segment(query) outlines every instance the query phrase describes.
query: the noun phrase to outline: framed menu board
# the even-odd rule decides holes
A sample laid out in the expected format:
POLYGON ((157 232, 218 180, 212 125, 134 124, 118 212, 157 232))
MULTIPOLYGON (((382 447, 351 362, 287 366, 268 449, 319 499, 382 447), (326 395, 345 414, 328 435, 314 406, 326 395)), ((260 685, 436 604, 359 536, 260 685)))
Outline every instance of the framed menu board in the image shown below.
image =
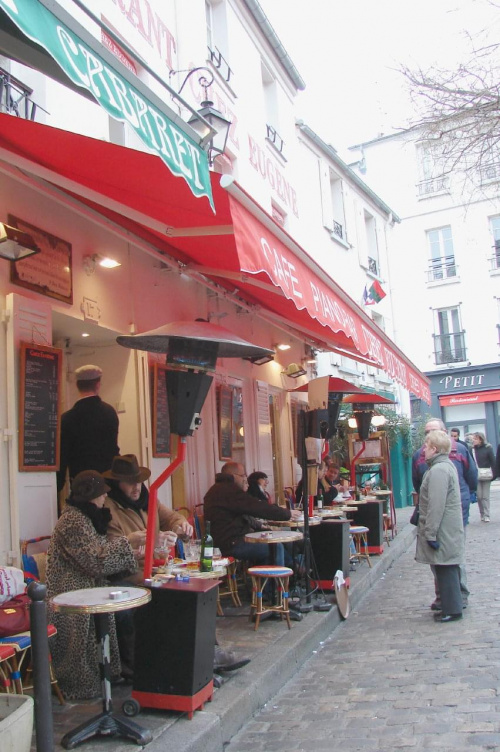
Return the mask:
POLYGON ((53 471, 59 469, 60 445, 62 350, 51 347, 22 342, 20 352, 19 439, 19 471, 53 471))
POLYGON ((62 239, 28 223, 21 219, 9 214, 8 219, 10 225, 30 234, 41 252, 33 256, 10 263, 10 279, 12 283, 50 297, 72 304, 73 300, 72 275, 72 247, 70 243, 62 239))
POLYGON ((232 388, 225 386, 219 386, 217 394, 218 410, 219 446, 219 459, 227 461, 232 459, 232 403, 233 399, 232 388))
POLYGON ((152 423, 153 445, 153 456, 158 457, 166 457, 170 456, 170 427, 167 390, 166 381, 166 367, 155 363, 152 370, 152 423))

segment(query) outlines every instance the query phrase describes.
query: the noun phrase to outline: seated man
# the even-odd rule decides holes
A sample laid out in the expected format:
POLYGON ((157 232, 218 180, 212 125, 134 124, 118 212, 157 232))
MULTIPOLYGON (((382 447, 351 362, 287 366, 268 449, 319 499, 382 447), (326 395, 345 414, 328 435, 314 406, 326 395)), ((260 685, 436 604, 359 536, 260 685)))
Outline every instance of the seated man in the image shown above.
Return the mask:
MULTIPOLYGON (((244 541, 245 535, 256 530, 253 518, 268 520, 283 520, 298 519, 302 513, 298 510, 289 510, 251 496, 247 491, 248 486, 246 473, 242 464, 228 461, 217 476, 215 484, 210 488, 204 498, 204 512, 205 520, 211 522, 211 533, 216 547, 220 548, 222 555, 264 564, 269 563, 271 559, 269 543, 248 543, 244 541)), ((282 544, 275 544, 275 561, 279 566, 284 564, 284 550, 282 544)))
MULTIPOLYGON (((110 487, 105 504, 111 513, 111 520, 107 529, 107 536, 126 536, 139 559, 139 574, 122 573, 115 582, 136 584, 142 581, 141 567, 144 558, 139 555, 140 547, 145 544, 148 515, 149 492, 144 483, 152 474, 148 468, 140 467, 134 454, 114 457, 111 469, 103 473, 110 487)), ((194 529, 182 515, 159 503, 157 514, 156 528, 159 539, 165 547, 173 546, 178 536, 190 538, 194 529)), ((133 663, 135 635, 133 610, 118 611, 115 618, 122 668, 123 678, 131 678, 133 674, 133 663)), ((214 671, 230 671, 247 664, 249 659, 237 660, 231 651, 224 650, 216 644, 214 660, 214 671)))
POLYGON ((321 482, 323 489, 324 506, 329 506, 337 496, 339 492, 343 488, 340 477, 340 470, 338 466, 333 463, 329 463, 327 467, 321 482))

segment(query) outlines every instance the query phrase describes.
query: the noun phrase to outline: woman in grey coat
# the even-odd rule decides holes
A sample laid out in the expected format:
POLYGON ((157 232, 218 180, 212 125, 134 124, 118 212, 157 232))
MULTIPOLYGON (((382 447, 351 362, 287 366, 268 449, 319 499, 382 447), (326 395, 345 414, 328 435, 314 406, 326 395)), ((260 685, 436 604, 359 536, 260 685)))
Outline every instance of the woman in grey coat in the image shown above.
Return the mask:
POLYGON ((424 445, 425 460, 429 467, 423 478, 419 498, 419 508, 420 514, 417 534, 416 561, 431 565, 436 577, 441 597, 442 611, 435 614, 436 621, 447 622, 462 618, 462 601, 459 568, 464 559, 464 534, 459 483, 456 469, 448 456, 451 448, 451 441, 444 431, 434 430, 427 435, 424 445))

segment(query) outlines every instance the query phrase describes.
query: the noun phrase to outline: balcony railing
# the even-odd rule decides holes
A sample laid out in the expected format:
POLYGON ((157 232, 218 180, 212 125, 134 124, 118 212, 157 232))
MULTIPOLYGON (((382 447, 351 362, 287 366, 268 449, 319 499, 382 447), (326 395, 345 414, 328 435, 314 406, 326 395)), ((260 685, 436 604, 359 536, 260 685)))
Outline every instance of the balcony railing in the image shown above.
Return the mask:
POLYGON ((435 178, 424 180, 417 184, 418 192, 418 196, 423 197, 443 193, 448 191, 449 187, 449 176, 442 176, 435 178))
POLYGON ((480 180, 481 184, 484 184, 496 182, 500 180, 500 162, 493 162, 481 167, 479 171, 480 175, 480 180))
POLYGON ((436 365, 466 361, 465 331, 451 334, 434 335, 434 346, 436 365))
POLYGON ((339 223, 334 220, 333 221, 333 227, 332 234, 338 237, 343 240, 344 239, 343 230, 343 226, 339 223))
POLYGON ((214 48, 208 47, 209 57, 211 63, 218 71, 224 80, 229 83, 231 76, 233 72, 229 65, 229 64, 220 51, 215 45, 214 48))
POLYGON ((284 144, 283 140, 275 128, 271 124, 266 124, 266 137, 282 155, 284 144))
POLYGON ((379 271, 378 264, 377 260, 371 257, 368 257, 368 271, 372 274, 373 274, 377 276, 379 275, 379 271))
POLYGON ((31 98, 33 90, 14 77, 4 69, 0 68, 0 111, 28 120, 35 120, 36 111, 38 106, 31 98))
POLYGON ((457 277, 457 265, 456 267, 454 256, 441 257, 440 259, 432 260, 427 273, 427 282, 434 282, 451 278, 457 277))
POLYGON ((493 246, 493 256, 489 258, 490 267, 490 271, 495 271, 500 269, 500 247, 493 246))

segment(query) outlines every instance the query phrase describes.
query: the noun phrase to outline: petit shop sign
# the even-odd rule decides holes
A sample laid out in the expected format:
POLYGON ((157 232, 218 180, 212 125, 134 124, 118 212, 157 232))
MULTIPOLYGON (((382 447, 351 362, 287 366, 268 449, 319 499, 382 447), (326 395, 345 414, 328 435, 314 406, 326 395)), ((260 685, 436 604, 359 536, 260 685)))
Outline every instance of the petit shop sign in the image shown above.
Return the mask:
POLYGON ((196 197, 207 196, 213 209, 213 202, 207 156, 205 152, 164 114, 140 94, 138 90, 114 70, 97 54, 55 16, 36 0, 0 0, 0 6, 25 35, 45 48, 74 83, 90 92, 102 108, 116 119, 129 124, 149 149, 158 155, 173 174, 185 180, 196 197))
POLYGON ((443 385, 446 390, 469 388, 477 386, 483 386, 483 382, 485 378, 485 373, 480 374, 471 374, 456 376, 448 375, 439 380, 439 383, 443 385))

